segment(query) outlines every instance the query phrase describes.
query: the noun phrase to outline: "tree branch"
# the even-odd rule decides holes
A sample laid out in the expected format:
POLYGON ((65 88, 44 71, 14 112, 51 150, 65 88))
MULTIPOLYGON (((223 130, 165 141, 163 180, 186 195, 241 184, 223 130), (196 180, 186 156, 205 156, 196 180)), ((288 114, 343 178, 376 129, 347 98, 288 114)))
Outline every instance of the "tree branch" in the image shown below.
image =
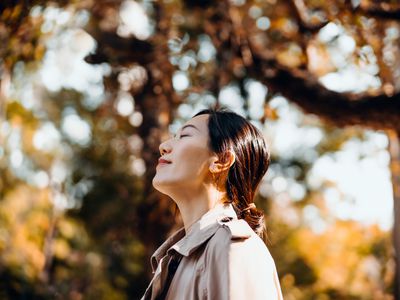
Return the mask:
POLYGON ((98 31, 100 32, 89 32, 98 43, 98 46, 95 53, 89 54, 85 59, 86 62, 93 64, 99 64, 103 62, 111 62, 112 64, 121 65, 128 63, 136 62, 140 64, 148 64, 153 58, 153 46, 150 42, 139 40, 135 38, 123 38, 119 36, 114 32, 98 31))
POLYGON ((291 70, 279 65, 275 60, 269 57, 263 58, 262 54, 253 51, 254 65, 248 69, 250 75, 267 85, 272 91, 280 93, 291 101, 295 103, 308 113, 316 114, 325 120, 338 126, 355 125, 360 125, 369 127, 375 129, 390 129, 400 130, 400 92, 390 97, 383 94, 377 95, 341 93, 329 90, 322 85, 318 80, 306 71, 298 70, 291 70))
POLYGON ((356 9, 354 10, 359 10, 368 15, 390 19, 400 19, 400 4, 398 3, 394 4, 380 1, 378 2, 373 2, 365 0, 362 0, 359 6, 354 8, 356 9))
POLYGON ((299 25, 304 29, 311 32, 317 32, 329 22, 329 20, 323 20, 319 17, 315 15, 310 14, 310 12, 306 6, 304 2, 304 0, 291 0, 291 3, 294 8, 295 13, 297 18, 299 21, 299 25))

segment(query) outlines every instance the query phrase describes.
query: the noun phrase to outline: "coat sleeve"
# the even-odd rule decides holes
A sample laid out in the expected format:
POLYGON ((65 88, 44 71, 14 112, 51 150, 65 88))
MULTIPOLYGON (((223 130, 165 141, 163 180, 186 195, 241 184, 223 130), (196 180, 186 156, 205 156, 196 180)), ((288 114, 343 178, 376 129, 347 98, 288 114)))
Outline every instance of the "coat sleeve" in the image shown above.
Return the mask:
POLYGON ((249 238, 239 239, 232 239, 232 235, 229 231, 229 228, 225 227, 217 232, 209 249, 207 268, 207 299, 236 300, 246 299, 259 300, 281 300, 283 299, 274 261, 267 248, 261 239, 254 235, 249 238))

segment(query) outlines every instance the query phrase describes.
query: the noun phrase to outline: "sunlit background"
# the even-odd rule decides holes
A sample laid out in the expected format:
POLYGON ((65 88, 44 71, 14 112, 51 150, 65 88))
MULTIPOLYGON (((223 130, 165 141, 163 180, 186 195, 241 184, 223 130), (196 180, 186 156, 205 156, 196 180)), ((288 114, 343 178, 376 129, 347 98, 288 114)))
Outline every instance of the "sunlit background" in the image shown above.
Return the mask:
MULTIPOLYGON (((393 196, 387 133, 359 126, 337 127, 326 123, 313 114, 306 114, 296 105, 255 78, 231 72, 242 80, 228 80, 217 88, 203 79, 219 72, 213 65, 222 61, 210 34, 188 30, 198 24, 190 21, 179 1, 168 1, 160 6, 172 21, 168 37, 157 24, 155 4, 151 1, 122 1, 119 6, 71 3, 61 8, 45 2, 29 8, 23 30, 29 36, 29 27, 34 27, 39 44, 30 43, 34 55, 28 59, 12 48, 24 43, 18 34, 10 35, 10 49, 2 59, 3 71, 1 86, 2 115, 0 121, 0 160, 2 173, 0 180, 0 299, 20 299, 64 297, 68 299, 136 299, 143 293, 150 277, 149 255, 176 226, 172 211, 172 201, 154 191, 145 192, 154 171, 159 143, 167 136, 176 132, 184 122, 201 109, 218 103, 247 118, 263 132, 272 153, 271 165, 260 185, 256 203, 267 213, 268 245, 276 261, 285 299, 391 299, 394 271, 393 250, 391 244, 393 221, 393 196), (114 30, 117 38, 144 41, 154 39, 170 66, 157 76, 151 63, 147 65, 136 62, 122 63, 108 52, 107 46, 99 45, 92 28, 107 32, 114 30), (142 88, 151 82, 153 96, 162 95, 166 85, 156 83, 158 77, 170 83, 172 92, 181 100, 174 102, 165 95, 163 104, 145 104, 148 91, 142 88), (159 105, 158 129, 146 129, 146 110, 158 111, 153 105, 159 105), (102 50, 109 59, 98 63, 88 63, 86 57, 102 50), (165 43, 156 40, 162 35, 165 43), (155 231, 162 224, 162 232, 155 231)), ((385 28, 383 57, 377 58, 374 47, 367 43, 362 45, 355 39, 352 24, 342 21, 339 11, 335 20, 327 21, 314 36, 305 52, 295 41, 283 43, 276 59, 287 67, 296 68, 308 57, 307 68, 326 89, 357 94, 383 90, 393 92, 396 87, 382 82, 380 59, 393 66, 398 50, 399 26, 396 22, 385 28)), ((277 1, 231 1, 230 5, 241 8, 261 34, 280 30, 289 35, 299 29, 290 16, 274 18, 271 6, 288 13, 277 1)), ((205 16, 196 15, 193 7, 193 18, 201 19, 205 16)))

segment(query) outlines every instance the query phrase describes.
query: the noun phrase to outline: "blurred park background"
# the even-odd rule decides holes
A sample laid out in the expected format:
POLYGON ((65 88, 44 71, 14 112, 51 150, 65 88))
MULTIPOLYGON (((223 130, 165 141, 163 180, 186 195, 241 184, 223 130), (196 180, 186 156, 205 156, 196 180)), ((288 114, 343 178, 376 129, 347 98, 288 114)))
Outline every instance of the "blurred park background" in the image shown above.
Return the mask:
POLYGON ((200 109, 214 105, 225 106, 246 117, 265 134, 272 156, 270 168, 262 182, 255 203, 265 211, 268 237, 265 241, 275 258, 285 300, 319 299, 400 299, 395 252, 399 253, 400 183, 400 3, 396 0, 306 0, 137 1, 107 0, 14 1, 2 0, 0 7, 0 299, 140 299, 151 278, 150 255, 181 224, 172 200, 156 191, 151 184, 159 154, 158 146, 200 109))

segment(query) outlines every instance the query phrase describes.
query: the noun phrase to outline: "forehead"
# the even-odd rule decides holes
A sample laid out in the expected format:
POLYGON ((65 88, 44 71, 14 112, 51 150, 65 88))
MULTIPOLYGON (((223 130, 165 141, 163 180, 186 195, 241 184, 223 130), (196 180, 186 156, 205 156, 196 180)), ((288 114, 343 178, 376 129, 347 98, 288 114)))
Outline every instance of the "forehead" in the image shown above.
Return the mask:
POLYGON ((198 131, 204 134, 207 134, 208 132, 208 127, 207 122, 208 124, 208 119, 209 115, 207 114, 203 114, 205 115, 200 115, 192 118, 186 122, 185 123, 181 128, 182 131, 185 128, 190 128, 193 130, 198 131), (197 130, 191 126, 195 126, 198 130, 197 130))

